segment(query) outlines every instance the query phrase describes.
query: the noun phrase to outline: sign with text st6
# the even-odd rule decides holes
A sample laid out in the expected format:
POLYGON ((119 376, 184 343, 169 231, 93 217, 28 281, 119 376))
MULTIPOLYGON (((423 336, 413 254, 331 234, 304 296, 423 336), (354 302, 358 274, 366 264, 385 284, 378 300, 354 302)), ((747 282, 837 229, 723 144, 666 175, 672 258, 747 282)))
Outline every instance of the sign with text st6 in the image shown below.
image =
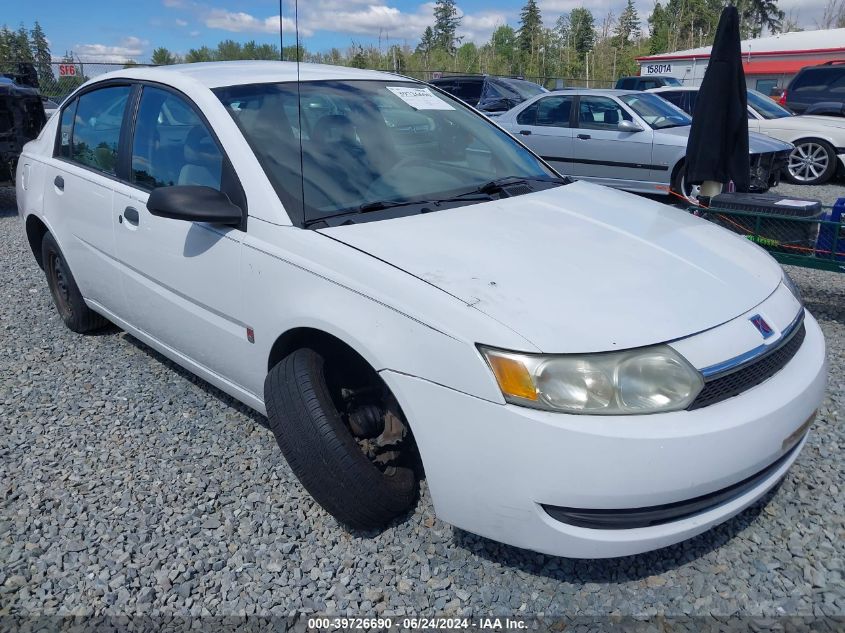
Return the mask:
POLYGON ((77 74, 76 70, 76 66, 73 64, 59 64, 59 77, 73 77, 77 74))

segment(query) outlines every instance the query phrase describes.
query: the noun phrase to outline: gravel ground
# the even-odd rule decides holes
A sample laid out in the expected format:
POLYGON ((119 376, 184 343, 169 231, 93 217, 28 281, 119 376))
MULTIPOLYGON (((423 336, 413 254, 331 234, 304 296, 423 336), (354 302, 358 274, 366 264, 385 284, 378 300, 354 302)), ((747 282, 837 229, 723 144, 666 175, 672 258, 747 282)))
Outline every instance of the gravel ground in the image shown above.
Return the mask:
POLYGON ((770 193, 792 197, 792 198, 820 200, 825 205, 831 205, 839 198, 845 198, 845 176, 840 176, 827 184, 814 186, 791 184, 784 180, 775 188, 769 191, 770 193))
POLYGON ((845 615, 845 526, 842 410, 845 387, 845 275, 795 269, 791 271, 826 334, 831 362, 829 391, 806 449, 779 488, 735 519, 691 541, 645 555, 605 561, 572 561, 519 550, 456 530, 436 519, 426 490, 413 513, 379 534, 349 534, 310 500, 294 479, 261 418, 113 327, 93 336, 76 336, 60 325, 43 278, 29 252, 8 191, 0 197, 0 557, 0 614, 283 614, 319 612, 370 615, 454 613, 458 614, 677 615, 684 614, 845 615))

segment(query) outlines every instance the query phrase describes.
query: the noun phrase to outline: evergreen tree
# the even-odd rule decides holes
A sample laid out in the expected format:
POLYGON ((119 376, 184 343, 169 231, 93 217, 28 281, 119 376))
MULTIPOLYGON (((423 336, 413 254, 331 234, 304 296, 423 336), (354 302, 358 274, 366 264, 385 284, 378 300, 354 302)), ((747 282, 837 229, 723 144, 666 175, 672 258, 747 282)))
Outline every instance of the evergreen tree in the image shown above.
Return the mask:
POLYGON ((649 54, 654 54, 665 53, 669 51, 669 30, 670 20, 666 11, 659 1, 657 1, 651 14, 648 19, 650 33, 649 50, 649 54))
POLYGON ((186 55, 184 61, 188 63, 205 62, 214 61, 214 53, 207 46, 203 46, 198 49, 190 49, 186 55))
POLYGON ((5 24, 0 29, 0 71, 6 72, 12 70, 10 64, 12 60, 12 43, 13 35, 5 24))
POLYGON ((432 32, 435 47, 447 52, 451 55, 455 53, 457 44, 461 41, 456 34, 461 21, 461 17, 458 12, 456 5, 455 0, 436 0, 434 8, 434 24, 432 32))
POLYGON ((640 19, 636 8, 632 0, 627 0, 627 4, 620 16, 617 25, 615 34, 619 46, 624 47, 628 45, 632 40, 638 39, 641 35, 640 19))
POLYGON ((32 51, 32 47, 29 38, 29 33, 22 23, 17 32, 12 35, 11 44, 11 53, 12 61, 21 62, 34 62, 32 51))
POLYGON ((594 47, 596 38, 594 17, 588 8, 579 7, 572 10, 569 17, 570 39, 570 44, 575 53, 579 61, 583 61, 587 52, 591 51, 594 47))
POLYGON ((367 68, 367 57, 365 53, 362 45, 353 43, 353 50, 354 52, 351 57, 350 65, 355 68, 367 68))
POLYGON ((170 65, 176 63, 176 58, 166 47, 158 47, 154 49, 151 58, 151 63, 155 65, 170 65))
POLYGON ((537 4, 536 0, 528 0, 520 13, 520 25, 518 33, 518 42, 520 51, 525 55, 532 56, 536 53, 542 34, 543 27, 540 10, 537 4))
POLYGON ((740 15, 741 33, 742 37, 760 37, 766 29, 772 33, 778 33, 782 30, 785 13, 777 7, 777 0, 738 0, 736 5, 740 15))
POLYGON ((31 50, 34 60, 39 82, 42 92, 47 90, 53 84, 54 80, 53 72, 51 63, 52 59, 51 52, 44 32, 39 22, 36 20, 30 33, 31 37, 31 50))

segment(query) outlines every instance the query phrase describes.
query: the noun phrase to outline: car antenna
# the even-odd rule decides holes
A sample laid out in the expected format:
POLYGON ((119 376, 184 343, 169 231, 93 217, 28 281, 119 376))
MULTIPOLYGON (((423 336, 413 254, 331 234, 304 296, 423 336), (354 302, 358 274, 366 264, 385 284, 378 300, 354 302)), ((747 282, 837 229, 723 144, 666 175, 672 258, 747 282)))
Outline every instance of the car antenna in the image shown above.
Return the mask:
POLYGON ((283 0, 279 0, 279 18, 280 22, 279 26, 280 44, 280 61, 284 61, 284 50, 283 27, 283 0))
POLYGON ((297 100, 297 109, 300 152, 299 150, 301 190, 302 212, 304 219, 306 205, 304 189, 304 168, 302 138, 302 123, 301 100, 300 60, 301 53, 298 24, 298 0, 294 0, 294 5, 295 13, 294 17, 295 27, 296 72, 297 100))

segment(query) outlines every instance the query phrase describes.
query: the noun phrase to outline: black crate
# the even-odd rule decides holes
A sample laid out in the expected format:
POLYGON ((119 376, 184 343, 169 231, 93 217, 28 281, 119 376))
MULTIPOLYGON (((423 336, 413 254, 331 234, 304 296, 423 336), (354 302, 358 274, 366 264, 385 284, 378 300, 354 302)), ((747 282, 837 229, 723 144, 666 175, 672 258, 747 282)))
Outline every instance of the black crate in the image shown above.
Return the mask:
POLYGON ((819 224, 810 220, 820 220, 823 214, 821 202, 817 200, 793 199, 775 194, 733 193, 723 193, 711 198, 708 210, 704 216, 724 227, 765 245, 768 249, 794 253, 801 250, 814 247, 819 232, 819 224), (719 215, 720 210, 745 212, 750 215, 719 215), (756 217, 752 214, 759 214, 783 216, 784 220, 768 217, 756 217))

